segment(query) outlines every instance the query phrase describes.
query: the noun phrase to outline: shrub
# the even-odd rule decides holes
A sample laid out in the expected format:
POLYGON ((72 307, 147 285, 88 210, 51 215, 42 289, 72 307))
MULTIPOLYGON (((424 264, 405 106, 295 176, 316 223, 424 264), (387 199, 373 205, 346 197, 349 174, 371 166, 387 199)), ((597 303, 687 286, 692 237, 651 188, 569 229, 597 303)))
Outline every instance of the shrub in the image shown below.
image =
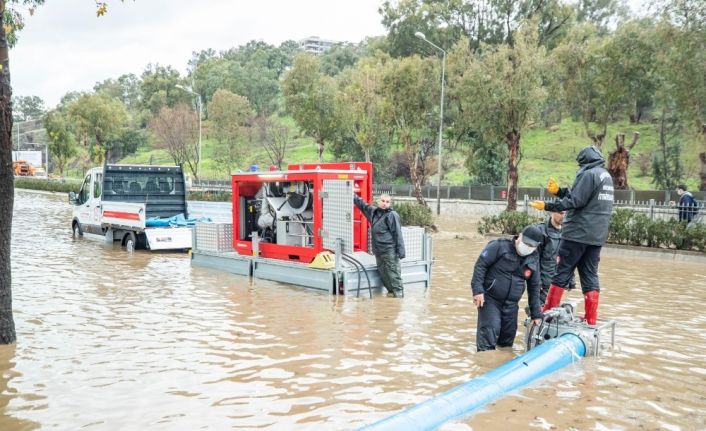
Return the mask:
POLYGON ((698 224, 692 224, 688 226, 675 220, 650 220, 646 214, 630 209, 620 208, 615 210, 610 222, 608 243, 627 244, 637 246, 645 246, 659 248, 706 251, 706 225, 698 224))
POLYGON ((67 193, 71 191, 78 192, 81 186, 81 182, 71 181, 63 182, 65 181, 30 178, 15 178, 15 188, 49 191, 54 192, 65 192, 67 193))
POLYGON ((512 211, 509 212, 505 211, 498 215, 482 217, 478 227, 478 232, 483 235, 490 233, 510 235, 516 235, 521 232, 522 229, 528 225, 536 223, 542 220, 542 218, 532 216, 524 212, 512 211))
POLYGON ((629 239, 630 231, 629 225, 634 211, 630 209, 620 208, 615 210, 610 220, 608 241, 613 243, 622 244, 627 244, 629 239))
MULTIPOLYGON (((693 223, 689 225, 672 220, 652 220, 644 213, 630 209, 618 208, 614 212, 609 225, 608 243, 624 244, 628 245, 670 249, 706 251, 706 225, 693 223)), ((540 220, 522 212, 504 212, 496 216, 483 217, 478 227, 478 232, 484 235, 489 233, 515 235, 521 231, 524 226, 534 223, 540 220)))
POLYGON ((630 221, 629 228, 629 244, 635 246, 641 246, 643 245, 652 246, 649 235, 650 227, 652 223, 649 217, 642 213, 634 212, 630 221))
POLYGON ((399 213, 401 220, 402 226, 418 226, 425 227, 432 226, 433 222, 432 211, 428 206, 422 205, 416 202, 402 202, 400 203, 396 203, 394 207, 395 211, 399 213))

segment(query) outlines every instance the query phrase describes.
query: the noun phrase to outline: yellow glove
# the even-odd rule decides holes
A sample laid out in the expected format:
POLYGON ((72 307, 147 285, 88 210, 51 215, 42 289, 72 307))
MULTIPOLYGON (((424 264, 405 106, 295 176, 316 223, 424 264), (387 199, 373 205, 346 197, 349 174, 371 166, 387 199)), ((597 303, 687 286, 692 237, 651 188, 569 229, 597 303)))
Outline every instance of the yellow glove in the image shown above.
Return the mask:
POLYGON ((552 194, 552 195, 556 195, 559 192, 560 188, 558 183, 555 178, 551 177, 550 178, 547 187, 548 192, 552 194))
POLYGON ((543 201, 531 201, 528 205, 538 210, 543 211, 545 208, 545 202, 543 201))

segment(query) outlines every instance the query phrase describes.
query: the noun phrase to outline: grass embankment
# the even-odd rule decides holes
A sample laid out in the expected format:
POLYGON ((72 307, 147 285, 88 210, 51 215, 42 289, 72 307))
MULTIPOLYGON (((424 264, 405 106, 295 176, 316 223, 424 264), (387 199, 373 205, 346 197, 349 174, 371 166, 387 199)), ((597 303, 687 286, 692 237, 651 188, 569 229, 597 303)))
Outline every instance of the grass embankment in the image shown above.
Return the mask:
MULTIPOLYGON (((563 185, 568 185, 573 181, 577 168, 575 157, 579 150, 589 144, 582 123, 568 120, 548 128, 529 128, 523 132, 521 147, 522 157, 519 166, 519 185, 527 187, 544 187, 549 176, 554 176, 563 185)), ((631 163, 628 175, 629 185, 636 189, 655 189, 651 175, 641 176, 638 162, 641 157, 649 158, 658 145, 658 130, 656 125, 647 122, 635 125, 624 121, 609 125, 607 139, 603 149, 605 157, 615 149, 615 137, 617 133, 626 133, 626 143, 631 143, 633 130, 640 133, 640 140, 631 152, 631 163)), ((692 190, 698 185, 697 173, 699 168, 698 155, 702 145, 697 136, 683 136, 682 159, 685 165, 686 183, 692 190)), ((227 179, 227 173, 217 166, 213 159, 221 147, 215 139, 205 138, 202 143, 202 154, 203 160, 200 177, 205 180, 220 180, 227 179)), ((296 137, 287 152, 284 164, 316 161, 317 156, 316 146, 313 140, 307 137, 296 137)), ((134 155, 122 159, 119 163, 148 164, 172 164, 173 162, 165 150, 142 148, 134 155)), ((445 181, 452 185, 462 185, 469 177, 463 165, 464 155, 457 152, 444 154, 449 170, 445 176, 445 181)), ((247 170, 252 163, 264 168, 270 163, 266 153, 259 145, 254 145, 239 168, 247 170)), ((324 161, 335 161, 330 153, 325 150, 324 161)), ((651 173, 651 165, 647 172, 651 173)))

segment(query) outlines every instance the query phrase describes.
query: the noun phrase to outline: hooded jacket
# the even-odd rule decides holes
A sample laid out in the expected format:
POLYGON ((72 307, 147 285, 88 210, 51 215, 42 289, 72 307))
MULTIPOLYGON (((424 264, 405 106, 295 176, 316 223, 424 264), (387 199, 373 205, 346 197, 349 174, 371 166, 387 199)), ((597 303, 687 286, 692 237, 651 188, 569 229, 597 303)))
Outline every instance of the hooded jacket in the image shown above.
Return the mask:
POLYGON ((400 259, 405 259, 405 247, 402 234, 399 214, 390 208, 386 209, 382 209, 365 203, 360 197, 354 194, 354 203, 369 221, 371 226, 371 236, 374 255, 380 255, 392 252, 400 259))
MULTIPOLYGON (((541 230, 544 235, 544 240, 538 247, 537 251, 539 256, 541 277, 542 286, 550 286, 552 279, 556 273, 559 244, 562 236, 562 230, 555 228, 552 223, 550 218, 542 222, 535 225, 541 230)), ((573 272, 569 284, 571 289, 575 287, 575 278, 573 272)))
POLYGON ((691 192, 686 191, 680 196, 679 205, 679 210, 678 217, 679 221, 684 221, 691 222, 698 211, 698 205, 691 192))
POLYGON ((562 225, 562 239, 568 240, 590 245, 602 246, 607 238, 610 218, 612 213, 614 192, 612 178, 604 167, 605 160, 599 150, 593 146, 589 146, 580 151, 576 159, 580 166, 571 189, 562 188, 557 195, 558 199, 553 202, 547 202, 544 207, 548 211, 568 211, 562 225))
POLYGON ((539 258, 536 251, 527 256, 518 256, 515 246, 516 237, 496 239, 487 244, 475 264, 471 284, 473 295, 483 294, 491 297, 501 303, 509 302, 517 304, 521 298, 527 285, 529 307, 532 318, 538 318, 542 316, 539 303, 540 279, 539 258))

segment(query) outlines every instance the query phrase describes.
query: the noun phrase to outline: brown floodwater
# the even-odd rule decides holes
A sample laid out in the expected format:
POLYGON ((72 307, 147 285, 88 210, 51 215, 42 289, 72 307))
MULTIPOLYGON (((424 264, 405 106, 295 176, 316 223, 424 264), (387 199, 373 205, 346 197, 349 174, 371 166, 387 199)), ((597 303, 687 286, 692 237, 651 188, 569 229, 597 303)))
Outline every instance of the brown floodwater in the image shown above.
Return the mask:
MULTIPOLYGON (((191 265, 187 254, 138 252, 130 255, 117 246, 85 238, 72 238, 70 231, 71 208, 63 195, 16 192, 12 255, 14 316, 17 329, 17 345, 0 347, 0 431, 45 429, 68 430, 317 430, 354 429, 456 386, 499 365, 523 352, 519 333, 513 349, 474 353, 476 316, 469 287, 472 266, 486 241, 473 232, 475 225, 462 220, 440 220, 443 232, 436 236, 432 288, 408 291, 404 299, 338 297, 297 287, 236 276, 191 265)), ((597 359, 585 359, 483 408, 470 416, 444 425, 443 430, 569 429, 574 430, 706 430, 706 264, 654 258, 604 256, 601 265, 602 296, 599 316, 618 320, 617 347, 597 359)), ((568 299, 581 300, 579 292, 571 292, 568 299)))

